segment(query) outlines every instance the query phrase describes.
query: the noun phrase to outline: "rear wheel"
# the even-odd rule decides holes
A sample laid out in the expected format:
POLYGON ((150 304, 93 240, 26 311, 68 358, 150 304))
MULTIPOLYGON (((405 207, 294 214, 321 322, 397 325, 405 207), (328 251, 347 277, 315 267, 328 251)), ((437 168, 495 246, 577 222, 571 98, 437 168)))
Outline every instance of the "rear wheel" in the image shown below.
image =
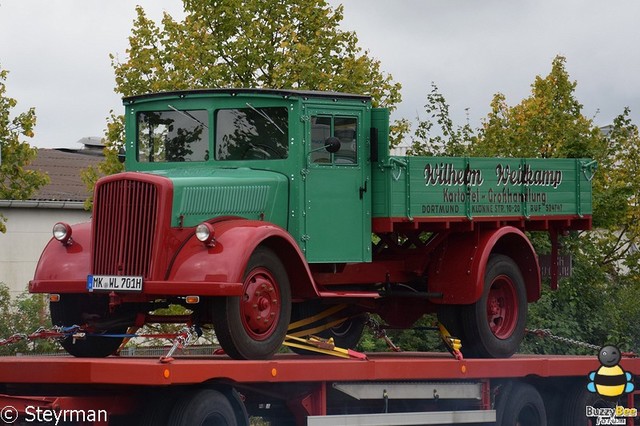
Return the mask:
POLYGON ((252 254, 246 267, 243 282, 243 297, 233 297, 215 298, 213 304, 213 319, 216 335, 223 350, 231 357, 237 359, 269 359, 275 354, 282 344, 286 335, 291 313, 291 294, 287 272, 279 259, 269 248, 259 247, 252 254))
MULTIPOLYGON (((66 327, 92 325, 109 319, 108 295, 61 294, 59 301, 50 303, 50 308, 52 324, 56 326, 66 327)), ((112 328, 97 328, 83 338, 66 337, 60 342, 64 349, 70 354, 77 357, 105 357, 114 353, 123 341, 123 337, 109 337, 105 335, 120 335, 126 332, 128 326, 116 326, 112 328)))
MULTIPOLYGON (((329 328, 319 331, 309 333, 325 339, 332 338, 336 347, 353 349, 358 344, 363 333, 367 318, 365 314, 361 312, 354 312, 354 309, 346 308, 313 322, 298 328, 311 330, 315 328, 321 328, 326 324, 345 318, 345 320, 329 328)), ((332 305, 323 305, 314 301, 308 301, 293 305, 291 323, 306 319, 320 314, 326 310, 331 309, 332 305)), ((292 347, 291 350, 299 354, 314 354, 314 352, 292 347)))
POLYGON ((509 257, 502 255, 492 255, 487 263, 484 281, 484 289, 480 298, 475 304, 462 306, 460 310, 461 325, 464 337, 463 343, 463 352, 466 356, 485 358, 502 358, 509 357, 517 351, 524 336, 527 313, 526 291, 523 277, 516 263, 509 257))

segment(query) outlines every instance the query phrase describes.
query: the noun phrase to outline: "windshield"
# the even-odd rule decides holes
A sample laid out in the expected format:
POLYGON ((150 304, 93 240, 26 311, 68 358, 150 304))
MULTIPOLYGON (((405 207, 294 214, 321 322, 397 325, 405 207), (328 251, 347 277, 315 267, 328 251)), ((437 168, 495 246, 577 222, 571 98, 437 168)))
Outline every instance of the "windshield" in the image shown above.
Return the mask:
POLYGON ((286 107, 255 107, 248 103, 245 108, 223 109, 217 110, 215 114, 215 156, 216 160, 282 159, 288 157, 288 111, 286 107))
POLYGON ((206 110, 190 110, 180 111, 169 105, 170 111, 139 112, 137 118, 138 162, 183 162, 206 161, 209 157, 209 143, 208 115, 206 110))

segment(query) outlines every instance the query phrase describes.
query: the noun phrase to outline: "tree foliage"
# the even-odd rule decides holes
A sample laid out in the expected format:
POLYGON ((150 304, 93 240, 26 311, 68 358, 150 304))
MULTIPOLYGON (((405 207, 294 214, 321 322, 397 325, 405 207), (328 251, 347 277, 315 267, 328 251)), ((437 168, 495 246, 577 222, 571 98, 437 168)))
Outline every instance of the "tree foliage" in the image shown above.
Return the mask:
MULTIPOLYGON (((333 8, 324 0, 283 1, 279 0, 183 0, 185 18, 179 22, 166 12, 159 24, 148 17, 142 7, 137 7, 126 58, 122 61, 112 54, 116 84, 115 91, 124 96, 138 95, 144 93, 185 89, 237 87, 336 91, 371 95, 375 105, 393 107, 400 101, 400 84, 393 81, 392 76, 382 71, 381 63, 359 47, 356 33, 340 30, 340 24, 343 18, 343 6, 333 8)), ((105 164, 85 172, 84 179, 90 189, 98 176, 123 169, 116 161, 116 153, 123 145, 122 118, 112 114, 108 122, 107 143, 109 154, 105 164)))
MULTIPOLYGON (((36 123, 35 109, 31 108, 27 111, 13 116, 17 101, 6 94, 6 82, 8 71, 0 68, 0 199, 11 200, 23 200, 28 198, 41 187, 48 183, 48 176, 38 171, 30 170, 26 168, 37 155, 37 150, 21 139, 25 137, 33 137, 33 130, 36 123)), ((0 214, 0 232, 6 232, 6 219, 0 214)))
POLYGON ((598 128, 582 114, 582 106, 575 97, 576 82, 570 80, 569 75, 565 68, 566 59, 558 55, 553 61, 551 71, 546 77, 537 76, 532 86, 531 95, 512 107, 508 106, 504 95, 500 93, 494 95, 490 105, 491 109, 480 130, 480 134, 473 148, 473 156, 502 156, 548 158, 577 158, 581 157, 598 158, 602 151, 602 139, 598 128))
POLYGON ((165 13, 160 26, 148 18, 142 8, 138 6, 126 62, 120 62, 112 56, 116 79, 116 92, 126 96, 159 91, 197 88, 236 87, 259 87, 327 90, 370 94, 377 104, 393 106, 400 100, 399 84, 381 70, 380 62, 372 58, 358 46, 356 33, 339 29, 343 16, 342 6, 333 9, 323 0, 282 1, 270 0, 219 0, 213 1, 183 0, 186 17, 180 23, 165 13))
MULTIPOLYGON (((475 133, 468 121, 463 126, 455 125, 450 116, 448 104, 443 94, 441 94, 437 86, 432 82, 430 92, 427 96, 427 102, 424 106, 426 118, 416 117, 417 126, 411 139, 411 146, 407 151, 407 155, 429 156, 461 156, 468 155, 469 148, 476 139, 475 133)), ((402 120, 396 123, 407 134, 409 127, 407 122, 402 120)))
MULTIPOLYGON (((46 312, 45 295, 39 294, 32 295, 24 294, 20 295, 17 299, 11 299, 9 289, 4 283, 0 283, 0 339, 6 339, 14 335, 28 335, 34 332, 41 326, 48 327, 52 327, 46 312)), ((0 346, 0 355, 14 355, 20 353, 42 353, 55 351, 60 348, 53 342, 49 340, 29 340, 22 339, 15 343, 8 345, 0 346)))

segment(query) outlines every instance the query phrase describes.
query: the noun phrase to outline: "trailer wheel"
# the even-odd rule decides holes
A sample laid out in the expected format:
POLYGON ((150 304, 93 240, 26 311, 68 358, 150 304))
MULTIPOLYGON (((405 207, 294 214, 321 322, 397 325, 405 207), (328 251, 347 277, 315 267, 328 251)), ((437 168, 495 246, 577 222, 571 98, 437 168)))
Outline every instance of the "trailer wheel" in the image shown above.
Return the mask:
POLYGON ((510 426, 514 425, 525 426, 547 426, 546 413, 544 403, 542 398, 538 391, 531 385, 526 383, 516 382, 509 387, 509 392, 501 396, 506 399, 499 404, 497 416, 498 425, 510 426))
MULTIPOLYGON (((50 303, 50 309, 52 324, 56 326, 69 327, 76 325, 81 326, 98 320, 107 318, 109 314, 107 295, 62 294, 59 301, 50 303)), ((124 339, 120 337, 102 337, 98 334, 112 334, 121 335, 127 331, 127 325, 103 330, 96 330, 93 335, 75 339, 71 336, 64 338, 61 342, 62 347, 70 354, 76 357, 105 357, 114 353, 119 347, 124 339)))
POLYGON ((232 405, 225 395, 217 390, 209 389, 199 389, 185 394, 177 401, 168 419, 166 424, 176 426, 208 425, 217 426, 235 426, 242 423, 238 422, 232 405))
POLYGON ((569 389, 561 411, 561 421, 559 424, 562 426, 594 425, 597 421, 596 417, 586 417, 586 407, 589 406, 596 408, 615 408, 617 402, 606 400, 599 395, 588 391, 586 382, 580 382, 569 389))
POLYGON ((509 256, 499 255, 492 255, 487 263, 484 281, 484 289, 480 298, 475 304, 463 306, 461 310, 461 319, 464 337, 467 341, 463 341, 464 354, 471 357, 488 358, 504 358, 509 357, 517 351, 524 336, 527 313, 526 291, 523 277, 516 263, 509 256))
POLYGON ((277 352, 285 338, 291 314, 291 292, 286 271, 278 257, 269 248, 259 247, 252 254, 245 270, 244 279, 243 296, 237 297, 213 298, 213 319, 215 332, 222 349, 231 357, 237 359, 269 359, 277 352))
POLYGON ((141 417, 138 423, 138 426, 163 426, 167 425, 167 421, 174 407, 174 404, 179 394, 174 389, 170 388, 166 389, 163 389, 158 392, 147 392, 144 397, 146 401, 144 408, 141 413, 141 417))

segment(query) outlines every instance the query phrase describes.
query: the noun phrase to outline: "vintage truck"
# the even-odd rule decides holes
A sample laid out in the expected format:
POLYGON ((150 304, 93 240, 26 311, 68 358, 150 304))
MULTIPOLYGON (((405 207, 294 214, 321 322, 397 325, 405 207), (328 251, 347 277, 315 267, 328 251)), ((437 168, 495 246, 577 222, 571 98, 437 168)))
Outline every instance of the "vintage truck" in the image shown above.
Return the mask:
MULTIPOLYGON (((559 234, 591 228, 591 181, 595 166, 589 159, 460 158, 390 156, 389 149, 389 110, 372 106, 370 97, 343 93, 258 89, 212 89, 149 94, 125 98, 126 172, 102 178, 96 183, 92 223, 56 224, 29 286, 32 293, 49 293, 52 322, 57 326, 82 326, 84 338, 69 337, 62 342, 68 352, 79 357, 106 356, 118 349, 127 328, 151 322, 187 322, 197 325, 212 325, 220 345, 235 359, 268 359, 281 347, 290 323, 329 310, 338 314, 319 316, 328 328, 320 333, 349 348, 356 344, 363 330, 366 313, 377 313, 389 327, 409 328, 426 313, 436 312, 440 322, 462 340, 465 357, 508 357, 516 352, 525 332, 527 304, 541 297, 541 278, 537 255, 525 231, 546 231, 550 234, 552 256, 557 257, 559 234), (188 307, 187 315, 161 317, 151 313, 170 304, 188 307)), ((557 274, 552 266, 552 287, 557 286, 557 274)))

